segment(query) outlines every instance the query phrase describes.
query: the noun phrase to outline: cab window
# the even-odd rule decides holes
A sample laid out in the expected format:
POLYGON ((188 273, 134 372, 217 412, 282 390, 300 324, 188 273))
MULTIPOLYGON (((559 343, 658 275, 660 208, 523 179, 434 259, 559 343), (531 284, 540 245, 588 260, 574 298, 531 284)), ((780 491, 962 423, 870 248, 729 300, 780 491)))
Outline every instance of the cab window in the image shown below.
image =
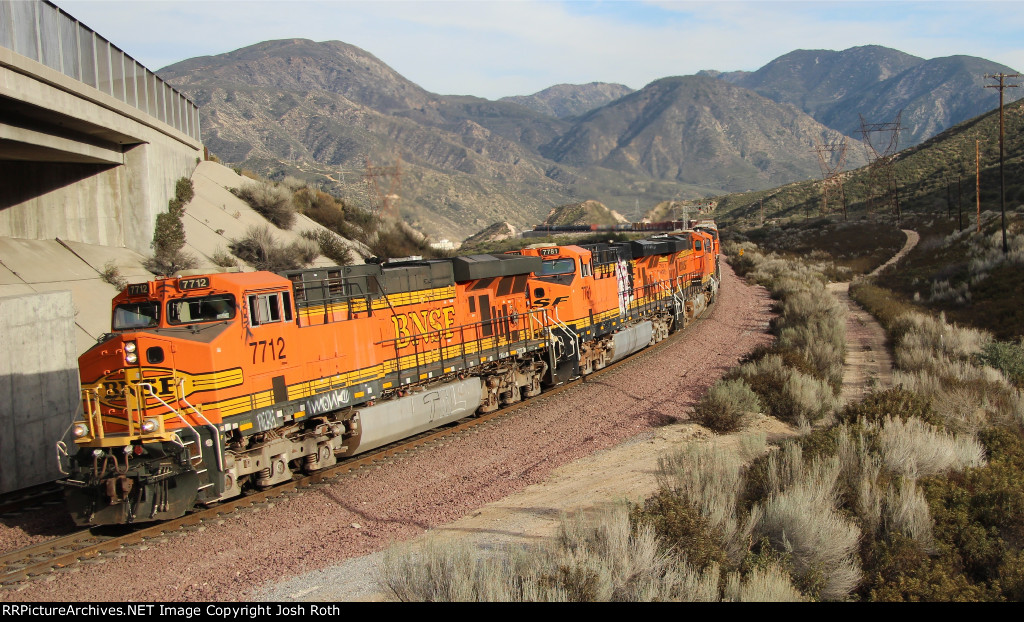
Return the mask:
POLYGON ((573 259, 569 258, 544 260, 540 269, 535 276, 548 276, 566 274, 571 274, 575 272, 575 263, 573 259))
POLYGON ((123 330, 154 327, 158 325, 160 305, 155 301, 144 301, 145 302, 119 304, 115 307, 112 326, 114 330, 123 330))
POLYGON ((254 326, 292 320, 290 295, 286 292, 276 292, 264 294, 253 294, 248 296, 248 300, 250 323, 254 326))
POLYGON ((234 296, 227 294, 173 300, 167 303, 167 322, 172 325, 192 323, 231 320, 235 315, 236 305, 234 296))

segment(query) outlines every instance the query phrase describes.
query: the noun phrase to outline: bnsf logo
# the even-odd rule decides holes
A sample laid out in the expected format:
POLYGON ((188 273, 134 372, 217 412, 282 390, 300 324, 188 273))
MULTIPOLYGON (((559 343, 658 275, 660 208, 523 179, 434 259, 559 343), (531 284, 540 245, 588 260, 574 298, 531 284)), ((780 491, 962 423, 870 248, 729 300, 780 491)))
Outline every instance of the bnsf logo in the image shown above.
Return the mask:
POLYGON ((440 341, 442 337, 449 339, 453 337, 454 332, 449 329, 455 324, 455 309, 452 305, 448 307, 418 311, 402 314, 397 314, 392 317, 395 331, 395 338, 397 347, 402 348, 422 342, 428 343, 440 341))
MULTIPOLYGON (((104 403, 110 404, 108 400, 115 399, 125 399, 127 383, 125 380, 105 380, 100 383, 100 395, 104 403)), ((175 388, 176 384, 174 376, 162 376, 158 377, 145 378, 145 382, 149 384, 154 392, 161 397, 175 397, 175 388)), ((149 395, 148 389, 144 394, 149 395)))

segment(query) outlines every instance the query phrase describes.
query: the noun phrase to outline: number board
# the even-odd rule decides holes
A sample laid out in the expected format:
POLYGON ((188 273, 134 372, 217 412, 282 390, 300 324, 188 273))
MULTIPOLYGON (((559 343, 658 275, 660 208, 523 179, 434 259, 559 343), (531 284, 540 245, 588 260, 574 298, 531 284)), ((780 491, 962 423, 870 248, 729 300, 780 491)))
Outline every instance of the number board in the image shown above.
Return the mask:
POLYGON ((207 288, 210 286, 210 281, 208 277, 200 277, 196 278, 183 278, 178 280, 178 289, 181 291, 196 289, 207 288))
POLYGON ((559 255, 559 248, 544 248, 539 251, 541 256, 559 255))
POLYGON ((148 283, 141 283, 137 284, 130 284, 127 288, 127 292, 129 296, 133 296, 148 295, 149 292, 148 287, 148 283))

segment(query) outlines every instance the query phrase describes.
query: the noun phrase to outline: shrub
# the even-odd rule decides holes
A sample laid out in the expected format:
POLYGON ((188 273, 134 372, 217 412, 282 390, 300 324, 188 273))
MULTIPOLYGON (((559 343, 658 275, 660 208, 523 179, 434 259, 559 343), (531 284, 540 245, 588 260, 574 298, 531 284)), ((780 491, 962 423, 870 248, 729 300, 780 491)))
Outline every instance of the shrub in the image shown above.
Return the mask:
POLYGON ((238 259, 222 249, 217 249, 211 259, 217 265, 226 268, 238 267, 238 259))
POLYGON ((286 246, 280 246, 267 225, 250 227, 243 238, 231 242, 229 246, 232 253, 258 270, 277 272, 305 267, 315 259, 319 250, 314 243, 304 239, 297 240, 286 246))
POLYGON ((678 600, 710 601, 718 599, 719 572, 716 564, 701 572, 684 562, 678 563, 662 553, 651 530, 646 528, 632 529, 626 507, 617 507, 598 517, 593 525, 577 517, 564 519, 558 535, 552 542, 531 547, 510 547, 492 555, 482 555, 473 545, 460 541, 443 543, 432 540, 418 550, 401 547, 386 550, 379 580, 396 599, 406 601, 486 601, 509 602, 534 601, 633 601, 678 600))
POLYGON ((286 187, 264 180, 247 183, 231 191, 237 196, 248 203, 251 207, 278 228, 283 229, 290 229, 295 219, 295 211, 292 201, 292 193, 286 187))
POLYGON ((798 424, 802 421, 811 422, 819 421, 837 407, 838 401, 830 385, 824 381, 785 366, 778 355, 770 355, 758 361, 745 364, 733 371, 727 376, 742 378, 758 396, 762 405, 768 413, 775 417, 792 424, 798 424))
POLYGON ((160 275, 171 275, 181 270, 193 268, 198 264, 196 258, 182 250, 186 242, 184 226, 182 219, 185 213, 185 205, 195 196, 191 180, 183 177, 176 182, 175 195, 168 203, 168 211, 158 214, 156 219, 153 238, 151 245, 154 250, 154 255, 143 261, 143 266, 152 273, 160 275))
POLYGON ((887 416, 896 417, 905 421, 911 418, 916 418, 936 426, 941 425, 941 419, 934 411, 929 400, 918 393, 907 389, 903 385, 899 384, 891 388, 879 391, 875 390, 859 402, 851 403, 837 413, 837 418, 840 422, 853 423, 860 421, 876 423, 881 423, 887 416))
POLYGON ((694 407, 695 419, 702 425, 718 433, 730 432, 739 428, 744 414, 760 412, 761 406, 757 396, 742 379, 718 380, 694 407))
POLYGON ((351 262, 350 251, 341 238, 327 230, 320 229, 316 230, 308 230, 301 233, 302 237, 316 243, 319 249, 319 254, 329 258, 336 262, 337 265, 342 266, 349 265, 351 262))
POLYGON ((790 555, 793 574, 801 591, 829 600, 845 599, 857 585, 861 575, 857 553, 860 535, 859 529, 836 510, 837 497, 835 485, 839 470, 837 460, 814 461, 796 481, 784 490, 770 497, 763 507, 763 511, 755 532, 766 537, 775 549, 785 551, 790 555))
POLYGON ((716 550, 720 549, 733 564, 737 564, 745 552, 752 524, 750 519, 745 520, 738 514, 737 503, 738 495, 744 486, 739 459, 733 452, 703 444, 686 446, 659 458, 658 477, 661 489, 667 495, 658 502, 675 517, 662 525, 666 531, 655 530, 661 535, 668 538, 673 545, 689 552, 687 556, 693 564, 702 567, 712 560, 702 558, 701 563, 691 556, 692 543, 707 535, 713 535, 719 541, 716 550), (666 536, 678 529, 689 535, 693 540, 666 536), (687 504, 692 511, 685 510, 687 504))
POLYGON ((886 529, 889 534, 902 534, 914 540, 921 546, 921 550, 930 553, 935 551, 933 532, 933 525, 927 501, 922 491, 918 488, 914 479, 910 478, 901 478, 896 486, 890 488, 886 498, 885 509, 885 517, 886 529))
POLYGON ((1024 386, 1024 344, 995 341, 991 341, 983 347, 982 351, 978 357, 981 362, 1002 372, 1015 386, 1020 387, 1024 386))
POLYGON ((418 236, 407 226, 402 223, 393 223, 390 227, 379 228, 368 244, 372 253, 382 259, 391 259, 412 256, 430 255, 432 251, 426 240, 418 236))
POLYGON ((113 260, 106 262, 101 273, 101 279, 119 290, 123 290, 127 286, 128 282, 120 273, 119 269, 116 265, 113 260))
POLYGON ((803 602, 803 595, 793 585, 792 580, 787 570, 776 565, 771 565, 764 568, 757 567, 748 572, 745 578, 739 573, 730 573, 726 581, 723 600, 734 602, 803 602))
POLYGON ((943 473, 951 469, 960 470, 967 467, 982 466, 985 462, 985 450, 972 436, 954 436, 920 420, 912 418, 905 421, 898 418, 886 417, 877 435, 880 453, 884 464, 890 471, 910 478, 943 473))

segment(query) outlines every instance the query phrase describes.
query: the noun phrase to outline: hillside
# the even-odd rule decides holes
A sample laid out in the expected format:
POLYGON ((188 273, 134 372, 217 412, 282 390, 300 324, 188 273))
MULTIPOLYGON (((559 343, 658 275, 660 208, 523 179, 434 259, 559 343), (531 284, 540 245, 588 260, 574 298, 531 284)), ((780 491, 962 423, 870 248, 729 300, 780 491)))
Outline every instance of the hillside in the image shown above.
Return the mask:
MULTIPOLYGON (((950 219, 958 218, 958 210, 963 212, 965 227, 976 223, 975 184, 975 148, 977 142, 980 152, 980 210, 999 210, 999 163, 998 156, 999 110, 992 111, 957 125, 919 145, 899 152, 893 165, 901 213, 932 214, 950 219)), ((750 226, 759 223, 762 203, 766 220, 785 218, 805 218, 821 215, 822 181, 808 181, 789 184, 768 190, 719 196, 716 216, 720 221, 750 226)), ((1006 204, 1008 209, 1016 209, 1024 205, 1024 101, 1006 104, 1004 111, 1006 204)), ((843 185, 847 200, 850 220, 867 214, 866 198, 869 187, 868 169, 864 167, 843 175, 843 185)), ((842 218, 837 200, 832 211, 833 218, 842 218)))
POLYGON ((610 225, 629 222, 626 218, 597 201, 590 200, 584 202, 559 206, 551 210, 542 223, 548 225, 587 225, 591 224, 610 225))

